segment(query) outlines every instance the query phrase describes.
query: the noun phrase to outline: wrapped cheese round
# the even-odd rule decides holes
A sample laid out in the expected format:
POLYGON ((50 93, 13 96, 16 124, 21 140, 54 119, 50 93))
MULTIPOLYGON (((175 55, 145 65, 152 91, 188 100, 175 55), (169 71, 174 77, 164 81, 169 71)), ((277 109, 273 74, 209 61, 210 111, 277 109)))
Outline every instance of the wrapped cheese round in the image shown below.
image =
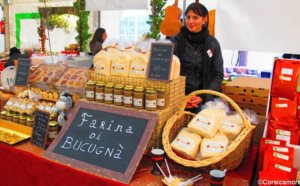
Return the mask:
POLYGON ((234 115, 229 115, 231 116, 226 116, 220 120, 220 127, 219 131, 225 135, 226 135, 229 140, 234 140, 238 135, 241 131, 243 127, 243 124, 241 119, 239 119, 234 115))
POLYGON ((221 133, 217 133, 213 138, 204 138, 202 141, 200 149, 200 159, 205 159, 213 157, 225 151, 229 144, 229 140, 228 139, 225 135, 221 133))
POLYGON ((219 109, 205 108, 207 109, 204 109, 195 116, 188 125, 188 129, 189 128, 193 130, 202 136, 202 137, 211 138, 215 135, 220 127, 220 119, 226 116, 225 112, 223 110, 219 109))
POLYGON ((187 128, 184 128, 180 130, 178 134, 172 142, 171 144, 171 148, 178 153, 182 155, 187 158, 191 159, 195 159, 196 156, 199 150, 199 148, 201 141, 202 138, 196 133, 187 128))

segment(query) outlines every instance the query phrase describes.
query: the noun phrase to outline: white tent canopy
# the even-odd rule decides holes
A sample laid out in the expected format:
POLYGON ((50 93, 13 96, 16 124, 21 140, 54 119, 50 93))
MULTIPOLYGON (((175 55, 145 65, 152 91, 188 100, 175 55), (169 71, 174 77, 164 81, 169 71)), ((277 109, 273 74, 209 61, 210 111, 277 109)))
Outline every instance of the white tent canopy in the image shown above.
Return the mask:
POLYGON ((117 0, 87 0, 86 3, 86 9, 90 11, 109 10, 124 10, 143 9, 147 9, 148 7, 148 0, 121 0, 123 1, 117 0))
POLYGON ((255 0, 247 1, 225 0, 219 0, 216 13, 216 36, 224 49, 236 49, 248 51, 261 51, 287 53, 300 53, 300 39, 299 35, 300 31, 300 0, 255 0))

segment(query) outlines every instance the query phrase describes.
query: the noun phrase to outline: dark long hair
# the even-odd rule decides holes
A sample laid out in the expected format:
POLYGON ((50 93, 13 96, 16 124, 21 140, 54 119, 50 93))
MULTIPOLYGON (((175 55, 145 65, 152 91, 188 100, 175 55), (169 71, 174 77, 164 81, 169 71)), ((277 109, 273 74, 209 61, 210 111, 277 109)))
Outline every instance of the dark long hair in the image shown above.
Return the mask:
POLYGON ((192 3, 187 7, 187 8, 185 12, 185 17, 189 11, 192 11, 199 16, 203 17, 207 17, 207 22, 204 26, 203 24, 203 27, 206 27, 207 29, 209 20, 208 11, 207 9, 203 4, 196 2, 192 3))
POLYGON ((102 35, 106 32, 105 29, 101 28, 97 28, 95 32, 91 41, 90 42, 90 46, 96 42, 97 41, 101 42, 102 43, 105 41, 102 39, 102 35))

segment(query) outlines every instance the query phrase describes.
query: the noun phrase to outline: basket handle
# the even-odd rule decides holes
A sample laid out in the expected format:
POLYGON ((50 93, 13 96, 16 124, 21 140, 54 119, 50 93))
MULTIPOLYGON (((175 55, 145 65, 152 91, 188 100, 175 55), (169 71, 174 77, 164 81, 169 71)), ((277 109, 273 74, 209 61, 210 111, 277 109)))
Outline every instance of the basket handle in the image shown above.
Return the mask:
POLYGON ((197 90, 192 92, 188 95, 186 97, 183 102, 183 103, 180 107, 179 111, 184 111, 187 103, 190 99, 192 96, 196 96, 200 94, 209 94, 217 96, 224 99, 231 104, 231 105, 238 113, 242 119, 242 121, 246 126, 247 127, 251 127, 251 125, 246 118, 243 112, 240 108, 232 99, 225 95, 219 92, 211 90, 197 90))

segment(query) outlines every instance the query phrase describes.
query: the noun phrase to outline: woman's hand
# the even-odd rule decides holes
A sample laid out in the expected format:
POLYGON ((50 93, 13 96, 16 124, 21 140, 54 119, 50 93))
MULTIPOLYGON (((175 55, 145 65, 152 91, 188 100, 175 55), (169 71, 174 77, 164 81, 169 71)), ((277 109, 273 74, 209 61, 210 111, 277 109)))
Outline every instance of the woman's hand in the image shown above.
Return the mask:
POLYGON ((202 102, 202 98, 198 96, 191 96, 189 101, 187 102, 186 107, 186 108, 190 109, 194 108, 198 108, 200 103, 202 102))

